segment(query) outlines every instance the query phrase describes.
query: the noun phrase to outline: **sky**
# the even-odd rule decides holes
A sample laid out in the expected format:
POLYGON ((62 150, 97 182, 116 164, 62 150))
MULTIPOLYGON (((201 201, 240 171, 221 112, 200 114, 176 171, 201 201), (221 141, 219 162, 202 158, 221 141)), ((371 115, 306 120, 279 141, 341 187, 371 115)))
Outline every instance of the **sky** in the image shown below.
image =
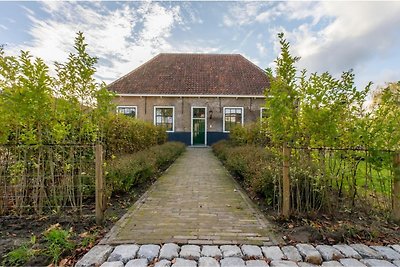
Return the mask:
POLYGON ((310 72, 329 72, 337 77, 344 71, 352 69, 356 76, 356 87, 365 87, 370 80, 376 85, 400 80, 400 1, 384 2, 362 2, 317 1, 255 2, 200 1, 174 2, 170 1, 156 2, 123 1, 119 2, 56 1, 26 2, 12 1, 14 2, 0 2, 0 44, 5 45, 5 52, 10 55, 18 55, 20 50, 29 50, 35 56, 42 57, 50 66, 55 62, 63 62, 72 50, 75 36, 78 31, 82 31, 86 37, 89 53, 99 58, 96 78, 109 83, 131 71, 159 53, 175 52, 194 53, 239 53, 263 69, 274 66, 274 61, 279 53, 278 32, 284 32, 287 39, 291 44, 291 54, 302 57, 298 64, 299 69, 305 68, 310 72))

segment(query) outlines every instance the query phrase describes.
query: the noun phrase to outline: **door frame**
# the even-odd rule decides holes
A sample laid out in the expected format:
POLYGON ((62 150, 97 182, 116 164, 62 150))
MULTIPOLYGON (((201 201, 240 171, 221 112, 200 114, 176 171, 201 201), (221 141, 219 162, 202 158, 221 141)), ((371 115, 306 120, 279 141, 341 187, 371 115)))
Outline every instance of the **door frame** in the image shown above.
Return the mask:
POLYGON ((207 129, 208 127, 207 122, 207 118, 208 114, 207 111, 207 107, 201 106, 192 106, 191 109, 191 144, 193 147, 193 110, 196 108, 201 108, 205 109, 205 115, 204 119, 205 127, 204 127, 205 129, 204 146, 207 146, 207 129))

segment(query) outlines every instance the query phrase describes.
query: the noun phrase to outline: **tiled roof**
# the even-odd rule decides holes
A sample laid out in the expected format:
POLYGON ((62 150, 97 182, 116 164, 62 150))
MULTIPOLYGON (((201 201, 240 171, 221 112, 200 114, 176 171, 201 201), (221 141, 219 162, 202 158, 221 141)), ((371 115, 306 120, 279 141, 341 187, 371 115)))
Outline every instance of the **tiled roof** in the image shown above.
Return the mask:
POLYGON ((168 54, 162 53, 147 62, 131 72, 112 83, 108 86, 109 90, 113 91, 120 94, 129 94, 184 95, 263 95, 265 88, 269 87, 269 81, 264 71, 242 56, 238 54, 168 54))

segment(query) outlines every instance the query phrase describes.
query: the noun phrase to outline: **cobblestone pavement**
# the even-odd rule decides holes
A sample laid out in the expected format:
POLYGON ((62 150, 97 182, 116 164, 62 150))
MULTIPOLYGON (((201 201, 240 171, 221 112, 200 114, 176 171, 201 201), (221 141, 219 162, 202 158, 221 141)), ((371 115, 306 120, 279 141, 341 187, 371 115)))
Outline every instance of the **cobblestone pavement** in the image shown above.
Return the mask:
POLYGON ((182 244, 214 245, 229 244, 244 244, 271 245, 274 241, 268 221, 263 216, 243 192, 212 152, 210 148, 188 148, 186 152, 181 156, 133 206, 102 241, 101 244, 119 244, 128 243, 145 244, 152 243, 159 244, 171 242, 182 244))
POLYGON ((368 246, 361 244, 327 246, 329 245, 314 246, 307 244, 298 244, 294 246, 266 246, 244 245, 240 246, 234 245, 184 245, 180 246, 174 243, 168 243, 161 246, 152 244, 140 245, 133 244, 113 246, 107 245, 98 245, 91 249, 75 266, 80 267, 94 266, 109 267, 145 267, 149 266, 156 267, 241 267, 269 267, 307 267, 318 266, 375 267, 400 267, 400 245, 384 246, 368 246))

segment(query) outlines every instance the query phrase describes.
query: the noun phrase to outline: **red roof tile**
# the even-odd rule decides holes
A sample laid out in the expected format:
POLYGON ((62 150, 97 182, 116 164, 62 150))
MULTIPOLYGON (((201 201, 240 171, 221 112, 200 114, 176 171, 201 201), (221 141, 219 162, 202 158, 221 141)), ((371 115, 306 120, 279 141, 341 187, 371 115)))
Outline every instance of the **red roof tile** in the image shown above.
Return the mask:
POLYGON ((108 89, 120 94, 153 94, 158 95, 162 94, 183 95, 263 95, 265 88, 269 87, 269 81, 264 71, 242 56, 238 54, 163 54, 158 55, 136 69, 112 83, 108 87, 108 89))

